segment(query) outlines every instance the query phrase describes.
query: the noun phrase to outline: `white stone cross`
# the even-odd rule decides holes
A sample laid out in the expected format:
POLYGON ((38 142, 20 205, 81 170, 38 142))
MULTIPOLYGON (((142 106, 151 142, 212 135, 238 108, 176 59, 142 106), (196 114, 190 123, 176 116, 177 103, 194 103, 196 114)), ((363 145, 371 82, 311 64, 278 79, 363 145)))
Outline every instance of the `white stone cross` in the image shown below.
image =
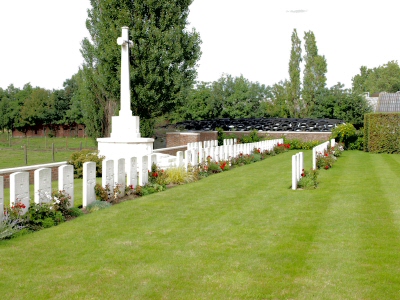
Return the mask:
POLYGON ((129 59, 129 48, 133 47, 133 42, 129 38, 129 28, 125 26, 126 27, 122 27, 122 36, 117 39, 117 44, 121 46, 121 87, 120 85, 121 100, 119 116, 132 116, 131 106, 130 87, 130 82, 129 59))

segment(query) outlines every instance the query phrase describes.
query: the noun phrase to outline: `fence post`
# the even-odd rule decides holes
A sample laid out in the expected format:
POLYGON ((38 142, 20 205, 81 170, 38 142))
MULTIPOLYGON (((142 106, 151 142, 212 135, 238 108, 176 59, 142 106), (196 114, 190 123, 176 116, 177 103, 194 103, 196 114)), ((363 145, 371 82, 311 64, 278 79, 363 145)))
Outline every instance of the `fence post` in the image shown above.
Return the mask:
POLYGON ((28 165, 28 156, 27 149, 27 145, 25 145, 24 148, 24 153, 25 161, 25 165, 28 165))
POLYGON ((0 176, 0 223, 3 219, 4 215, 3 213, 4 209, 4 177, 2 176, 0 176))

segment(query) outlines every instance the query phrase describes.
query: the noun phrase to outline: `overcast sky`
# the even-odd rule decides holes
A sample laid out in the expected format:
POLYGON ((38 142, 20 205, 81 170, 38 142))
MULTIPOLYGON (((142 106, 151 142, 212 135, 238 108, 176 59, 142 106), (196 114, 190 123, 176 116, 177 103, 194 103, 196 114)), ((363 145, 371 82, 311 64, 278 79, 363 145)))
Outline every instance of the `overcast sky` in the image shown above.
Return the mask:
MULTIPOLYGON (((391 60, 400 61, 400 40, 398 36, 398 10, 394 0, 366 1, 329 0, 195 0, 190 8, 189 22, 200 34, 202 41, 202 56, 199 62, 198 81, 216 81, 225 73, 235 76, 242 75, 249 80, 271 85, 288 78, 288 65, 290 53, 292 31, 295 27, 303 42, 304 31, 313 31, 316 37, 319 54, 325 55, 328 64, 327 83, 329 87, 340 81, 350 88, 352 77, 358 73, 362 65, 372 68, 386 63, 391 60)), ((90 0, 0 0, 0 87, 5 88, 10 84, 22 88, 25 83, 50 89, 61 89, 63 82, 77 72, 83 60, 79 50, 82 39, 88 35, 85 25, 90 0)))

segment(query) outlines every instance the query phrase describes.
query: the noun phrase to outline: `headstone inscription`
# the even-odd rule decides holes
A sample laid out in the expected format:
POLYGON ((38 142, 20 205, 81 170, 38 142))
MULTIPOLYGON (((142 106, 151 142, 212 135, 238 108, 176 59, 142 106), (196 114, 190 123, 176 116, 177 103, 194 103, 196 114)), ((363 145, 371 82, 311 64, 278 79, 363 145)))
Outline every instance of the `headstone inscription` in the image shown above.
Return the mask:
POLYGON ((51 174, 51 169, 49 168, 41 168, 34 171, 34 202, 38 204, 41 203, 50 203, 52 199, 51 174))

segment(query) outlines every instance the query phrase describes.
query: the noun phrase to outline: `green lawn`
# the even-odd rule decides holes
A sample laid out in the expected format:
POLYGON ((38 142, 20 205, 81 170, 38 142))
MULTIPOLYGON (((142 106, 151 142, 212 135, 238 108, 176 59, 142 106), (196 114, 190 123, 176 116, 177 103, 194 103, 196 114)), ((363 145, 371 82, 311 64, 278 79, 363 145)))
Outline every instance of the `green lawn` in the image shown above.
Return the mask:
MULTIPOLYGON (((291 178, 291 151, 257 163, 212 176, 198 182, 173 188, 165 192, 129 201, 58 226, 8 241, 0 241, 0 299, 322 299, 398 299, 400 292, 400 155, 377 155, 355 151, 345 152, 332 169, 320 172, 320 187, 316 190, 294 191, 290 190, 291 178)), ((305 154, 307 168, 311 167, 311 154, 309 150, 305 154)))
POLYGON ((7 135, 4 133, 0 133, 0 169, 25 166, 25 147, 27 147, 28 166, 29 165, 41 164, 53 162, 53 156, 52 145, 54 145, 54 161, 57 162, 68 160, 73 152, 79 151, 81 148, 86 149, 97 149, 94 140, 87 138, 46 138, 42 137, 28 138, 12 138, 9 142, 7 135))

